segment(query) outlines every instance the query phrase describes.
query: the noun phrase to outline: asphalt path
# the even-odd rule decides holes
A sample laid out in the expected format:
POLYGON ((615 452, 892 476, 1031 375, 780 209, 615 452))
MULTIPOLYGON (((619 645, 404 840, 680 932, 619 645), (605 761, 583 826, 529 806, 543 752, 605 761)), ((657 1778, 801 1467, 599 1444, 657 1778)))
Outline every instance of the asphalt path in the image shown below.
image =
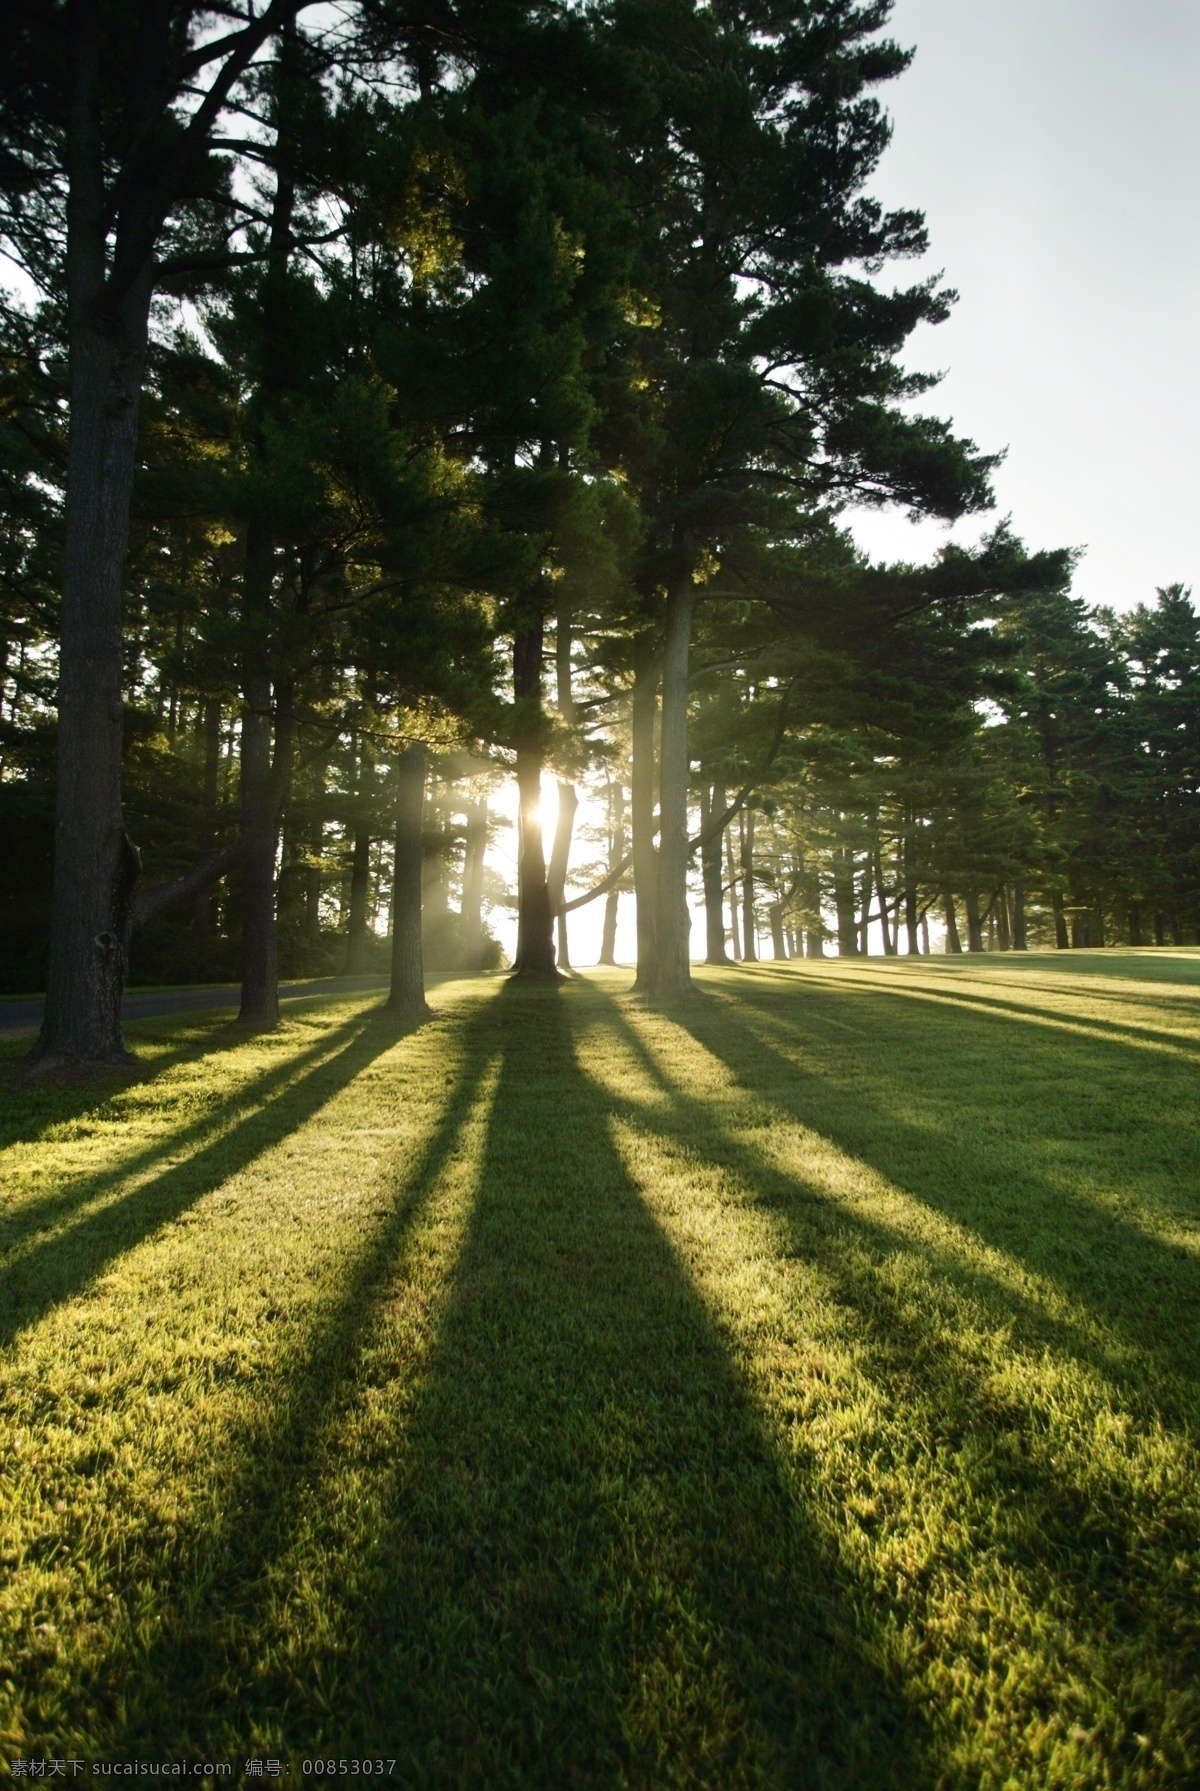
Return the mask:
MULTIPOLYGON (((228 984, 175 989, 146 989, 127 992, 123 1001, 122 1012, 124 1020, 221 1008, 236 1008, 240 1000, 240 985, 228 984)), ((290 1000, 316 996, 335 997, 387 988, 389 980, 385 974, 284 983, 279 988, 280 1000, 290 1000)), ((32 1035, 40 1029, 45 997, 36 997, 0 999, 0 1037, 32 1035)), ((444 979, 433 974, 425 979, 428 985, 444 979)))

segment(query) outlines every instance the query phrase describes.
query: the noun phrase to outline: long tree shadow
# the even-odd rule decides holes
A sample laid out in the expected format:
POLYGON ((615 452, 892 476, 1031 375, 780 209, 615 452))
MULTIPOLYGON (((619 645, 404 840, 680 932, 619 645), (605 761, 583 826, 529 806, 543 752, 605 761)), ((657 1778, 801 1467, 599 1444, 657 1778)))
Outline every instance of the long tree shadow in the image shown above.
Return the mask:
MULTIPOLYGON (((275 1661, 264 1626, 283 1559, 325 1476, 328 1431, 336 1428, 357 1392, 364 1348, 380 1302, 404 1270, 406 1249, 457 1147, 473 1105, 479 1098, 497 1039, 486 1005, 468 1026, 443 1111, 418 1154, 381 1187, 381 1220, 320 1313, 276 1397, 257 1408, 252 1423, 226 1436, 224 1453, 238 1462, 221 1493, 221 1518, 217 1525, 182 1534, 168 1562, 159 1568, 153 1640, 116 1637, 78 1694, 100 1745, 120 1751, 163 1747, 201 1758, 251 1744, 278 1745, 272 1669, 307 1638, 287 1636, 275 1661)), ((329 1705, 329 1687, 309 1680, 301 1693, 308 1723, 329 1705)), ((285 1708, 296 1695, 295 1674, 289 1666, 285 1708)), ((391 1023, 389 1043, 399 1035, 391 1023)))
MULTIPOLYGON (((294 1752, 401 1753, 409 1783, 495 1786, 910 1786, 923 1782, 925 1730, 858 1634, 859 1603, 788 1475, 702 1303, 613 1145, 609 1098, 580 1067, 576 1034, 594 1013, 588 990, 508 988, 489 1003, 502 1045, 476 1203, 415 1408, 384 1412, 372 1448, 372 1533, 339 1542, 354 1570, 328 1573, 335 1606, 311 1637, 259 1636, 263 1665, 229 1719, 244 1732, 271 1733, 294 1752)), ((326 1426, 325 1454, 304 1470, 310 1498, 338 1475, 337 1426, 326 1426)), ((303 1502, 255 1518, 277 1561, 303 1502)), ((261 1609, 273 1569, 266 1559, 243 1600, 261 1609)))
MULTIPOLYGON (((1075 1193, 1062 1180, 1053 1182, 1035 1168, 1036 1139, 1026 1133, 1017 1140, 971 1128, 957 1091, 948 1092, 935 1129, 905 1117, 903 1096, 886 1104, 870 1092, 889 1078, 877 1055, 878 1078, 854 1081, 852 1101, 792 1060, 781 1041, 801 1039, 805 1022, 781 1010, 782 1003, 749 1000, 777 1030, 774 1044, 726 1003, 718 1015, 682 1008, 673 1017, 734 1075, 789 1117, 827 1137, 849 1156, 868 1164, 895 1186, 1063 1288, 1105 1325, 1115 1341, 1159 1364, 1155 1397, 1164 1415, 1195 1423, 1195 1408, 1180 1415, 1171 1382, 1194 1387, 1199 1369, 1193 1341, 1200 1308, 1200 1263, 1112 1209, 1075 1193)), ((1051 1084, 1064 1075, 1064 1044, 1047 1042, 1017 1020, 997 1015, 982 1020, 957 1014, 950 1023, 958 1056, 1021 1062, 1023 1075, 1051 1084)), ((1135 1081, 1128 1049, 1098 1041, 1079 1042, 1070 1049, 1072 1073, 1081 1079, 1135 1081)), ((1133 1363, 1120 1375, 1120 1350, 1092 1358, 1107 1376, 1121 1376, 1129 1392, 1146 1384, 1133 1363)), ((922 1091, 926 1108, 939 1102, 936 1085, 922 1091)))
MULTIPOLYGON (((1172 1704, 1197 1716, 1195 1689, 1200 1662, 1191 1585, 1178 1571, 1179 1562, 1200 1557, 1200 1536, 1194 1516, 1168 1495, 1158 1509, 1147 1510, 1144 1489, 1128 1485, 1123 1474, 1066 1460, 1021 1392, 998 1385, 985 1358, 956 1343, 935 1299, 915 1297, 911 1281, 888 1277, 887 1264, 904 1252, 926 1257, 935 1281, 950 1282, 978 1308, 991 1306, 1000 1325, 1015 1315, 1038 1353, 1049 1330, 1065 1354, 1091 1355, 1078 1336, 1030 1311, 993 1283, 980 1284, 960 1265, 828 1198, 822 1190, 765 1162, 753 1145, 734 1135, 646 1049, 634 1028, 614 1008, 608 1018, 666 1102, 623 1104, 632 1132, 656 1135, 681 1156, 699 1153, 733 1171, 751 1203, 769 1209, 782 1256, 801 1258, 821 1271, 829 1305, 853 1314, 865 1371, 900 1408, 899 1433, 930 1463, 953 1475, 955 1513, 970 1532, 967 1575, 991 1553, 1006 1574, 1021 1573, 1032 1608, 1052 1607, 1086 1649, 1091 1674, 1113 1696, 1104 1741, 1110 1757, 1132 1769, 1142 1745, 1129 1729, 1161 1723, 1172 1704)), ((970 1580, 955 1561, 928 1576, 953 1606, 972 1603, 970 1580)), ((714 1051, 710 1016, 682 1003, 671 1017, 714 1051)), ((990 1671, 994 1643, 985 1624, 966 1646, 981 1679, 990 1671)), ((904 1598, 918 1626, 945 1613, 924 1611, 926 1589, 917 1582, 904 1598)), ((877 1435, 864 1440, 868 1452, 885 1460, 894 1444, 877 1435)), ((751 1055, 726 1048, 723 1061, 749 1071, 751 1055)), ((856 1477, 851 1463, 844 1492, 852 1495, 856 1477)))
POLYGON ((88 1285, 109 1263, 175 1218, 316 1113, 399 1035, 396 1023, 370 1014, 355 1016, 300 1055, 290 1057, 237 1090, 219 1110, 159 1140, 150 1149, 97 1176, 82 1179, 69 1193, 21 1207, 6 1229, 2 1243, 11 1251, 52 1224, 55 1228, 0 1269, 0 1346, 11 1342, 20 1331, 88 1285), (74 1210, 125 1182, 160 1159, 197 1146, 188 1160, 168 1168, 89 1213, 63 1231, 58 1225, 74 1210), (228 1129, 218 1129, 231 1113, 246 1110, 245 1117, 228 1129))

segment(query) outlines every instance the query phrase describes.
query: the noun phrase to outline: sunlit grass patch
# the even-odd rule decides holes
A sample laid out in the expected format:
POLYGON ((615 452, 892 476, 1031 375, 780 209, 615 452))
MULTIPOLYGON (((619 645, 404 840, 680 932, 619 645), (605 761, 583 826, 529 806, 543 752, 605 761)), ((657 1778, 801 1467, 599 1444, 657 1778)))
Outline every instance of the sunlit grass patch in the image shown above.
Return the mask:
POLYGON ((297 1009, 279 1033, 236 1042, 221 1021, 147 1023, 138 1034, 153 1074, 125 1088, 6 1090, 0 1381, 0 1728, 11 1753, 380 1754, 396 1758, 401 1782, 454 1785, 1187 1787, 1200 1775, 1200 1461, 1197 1457, 1196 959, 1097 956, 978 963, 778 966, 702 976, 705 995, 660 1007, 630 998, 621 972, 546 990, 470 983, 439 989, 435 1022, 403 1035, 364 998, 297 1009))

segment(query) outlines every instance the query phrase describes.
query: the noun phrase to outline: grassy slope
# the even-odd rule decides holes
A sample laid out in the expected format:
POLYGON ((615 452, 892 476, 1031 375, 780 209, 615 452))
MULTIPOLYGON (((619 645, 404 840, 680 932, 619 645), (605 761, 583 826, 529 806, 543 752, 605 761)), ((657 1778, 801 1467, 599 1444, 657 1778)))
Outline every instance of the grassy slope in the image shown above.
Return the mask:
POLYGON ((792 967, 703 975, 708 997, 654 1009, 629 999, 620 973, 541 991, 489 983, 441 988, 436 1022, 404 1036, 364 999, 296 1006, 279 1034, 235 1043, 221 1019, 145 1021, 132 1031, 155 1075, 124 1088, 7 1089, 0 1227, 0 1753, 387 1754, 403 1783, 505 1786, 1192 1786, 1200 1781, 1200 1492, 1197 1389, 1200 958, 1188 952, 792 967))

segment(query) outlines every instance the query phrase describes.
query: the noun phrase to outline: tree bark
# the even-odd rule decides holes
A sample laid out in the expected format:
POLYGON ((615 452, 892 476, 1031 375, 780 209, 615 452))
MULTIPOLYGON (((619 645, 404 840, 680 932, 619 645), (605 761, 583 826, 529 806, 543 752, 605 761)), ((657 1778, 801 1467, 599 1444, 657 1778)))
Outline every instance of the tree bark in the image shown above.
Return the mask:
POLYGON ((727 804, 724 782, 717 779, 710 788, 705 786, 701 817, 702 827, 701 857, 706 921, 706 963, 721 965, 729 963, 726 945, 722 867, 723 831, 714 828, 710 838, 705 831, 715 816, 722 814, 727 804))
POLYGON ((786 960, 788 955, 783 923, 783 905, 780 900, 769 905, 768 913, 771 931, 773 955, 776 960, 786 960))
POLYGON ((913 817, 910 811, 907 817, 908 821, 903 844, 905 922, 909 955, 920 955, 918 891, 916 873, 916 843, 913 833, 913 817))
MULTIPOLYGON (((221 736, 221 707, 218 699, 205 699, 202 715, 204 750, 203 803, 205 818, 203 833, 205 851, 210 852, 216 848, 216 816, 221 736)), ((206 936, 211 929, 213 886, 209 884, 197 895, 194 913, 197 930, 206 936)))
POLYGON ((1012 940, 1013 950, 1024 951, 1028 949, 1026 916, 1025 911, 1025 887, 1023 879, 1017 878, 1013 888, 1012 940))
MULTIPOLYGON (((559 968, 570 969, 567 915, 563 909, 565 891, 578 799, 573 782, 560 778, 557 782, 558 808, 548 876, 551 907, 556 917, 559 968)), ((555 639, 556 703, 564 726, 570 728, 574 723, 574 708, 571 659, 573 639, 571 613, 564 607, 557 617, 555 639)))
POLYGON ((695 593, 690 571, 680 579, 668 598, 662 668, 662 706, 660 735, 659 828, 656 941, 653 987, 656 994, 676 994, 691 991, 690 950, 691 918, 688 903, 687 877, 689 865, 688 803, 690 767, 688 740, 689 652, 695 593))
POLYGON ((465 968, 468 974, 477 975, 482 971, 483 943, 483 881, 488 821, 487 801, 485 797, 467 804, 462 904, 465 968))
POLYGON ((839 847, 835 853, 834 894, 837 917, 838 956, 857 957, 859 952, 853 855, 847 847, 839 847))
POLYGON ((977 891, 972 887, 966 893, 964 898, 968 932, 968 952, 973 953, 983 953, 984 947, 981 918, 977 891))
POLYGON ((353 841, 345 971, 347 975, 361 974, 368 968, 368 937, 367 914, 372 843, 370 829, 372 802, 374 793, 375 767, 370 745, 364 738, 361 742, 357 768, 355 798, 356 822, 353 841))
POLYGON ((1055 890, 1052 894, 1052 907, 1055 927, 1056 949, 1069 949, 1070 943, 1061 891, 1055 890))
POLYGON ((1143 943, 1141 931, 1141 918, 1140 905, 1136 902, 1130 902, 1128 912, 1129 943, 1133 947, 1140 947, 1143 943))
POLYGON ((99 9, 81 8, 69 33, 67 256, 70 416, 59 670, 54 878, 44 1019, 32 1057, 39 1067, 78 1061, 126 1062, 120 1007, 128 968, 128 908, 140 861, 125 831, 120 803, 123 729, 121 603, 151 289, 149 268, 114 308, 105 304, 106 242, 104 175, 100 142, 99 9))
POLYGON ((634 988, 642 990, 652 987, 657 951, 658 875, 654 820, 655 764, 655 729, 658 675, 652 640, 647 634, 636 644, 631 712, 631 826, 637 933, 637 967, 634 988))
POLYGON ((885 886, 881 852, 876 846, 873 856, 878 905, 884 955, 889 956, 896 955, 898 948, 898 940, 893 939, 889 921, 889 909, 885 886))
POLYGON ((753 862, 754 838, 754 810, 748 807, 743 810, 741 821, 740 855, 742 878, 742 934, 744 959, 748 961, 758 961, 755 904, 755 886, 753 862))
POLYGON ((391 982, 387 1010, 404 1018, 419 1017, 428 1013, 424 992, 422 942, 422 882, 423 860, 422 822, 425 776, 425 748, 414 742, 401 755, 397 764, 393 881, 391 982))
POLYGON ((945 950, 948 955, 962 955, 962 946, 958 928, 954 899, 950 891, 945 889, 943 897, 946 934, 945 950))
POLYGON ((1010 951, 1012 946, 1008 904, 1008 891, 1003 885, 996 896, 995 907, 998 949, 1002 951, 1010 951))
POLYGON ((726 875, 728 884, 729 904, 730 939, 732 956, 735 962, 742 961, 742 949, 738 917, 738 891, 737 868, 733 849, 732 828, 727 828, 725 833, 726 849, 726 875))
POLYGON ((525 711, 516 750, 519 800, 518 837, 518 938, 514 975, 533 978, 554 978, 556 974, 552 910, 547 879, 540 808, 543 755, 541 721, 544 624, 539 620, 519 630, 514 637, 514 694, 525 711))
MULTIPOLYGON (((610 835, 609 868, 610 872, 623 862, 626 854, 626 842, 624 808, 624 784, 619 775, 610 789, 610 835)), ((615 886, 607 893, 599 963, 604 966, 615 966, 615 947, 619 897, 619 889, 615 886)))

